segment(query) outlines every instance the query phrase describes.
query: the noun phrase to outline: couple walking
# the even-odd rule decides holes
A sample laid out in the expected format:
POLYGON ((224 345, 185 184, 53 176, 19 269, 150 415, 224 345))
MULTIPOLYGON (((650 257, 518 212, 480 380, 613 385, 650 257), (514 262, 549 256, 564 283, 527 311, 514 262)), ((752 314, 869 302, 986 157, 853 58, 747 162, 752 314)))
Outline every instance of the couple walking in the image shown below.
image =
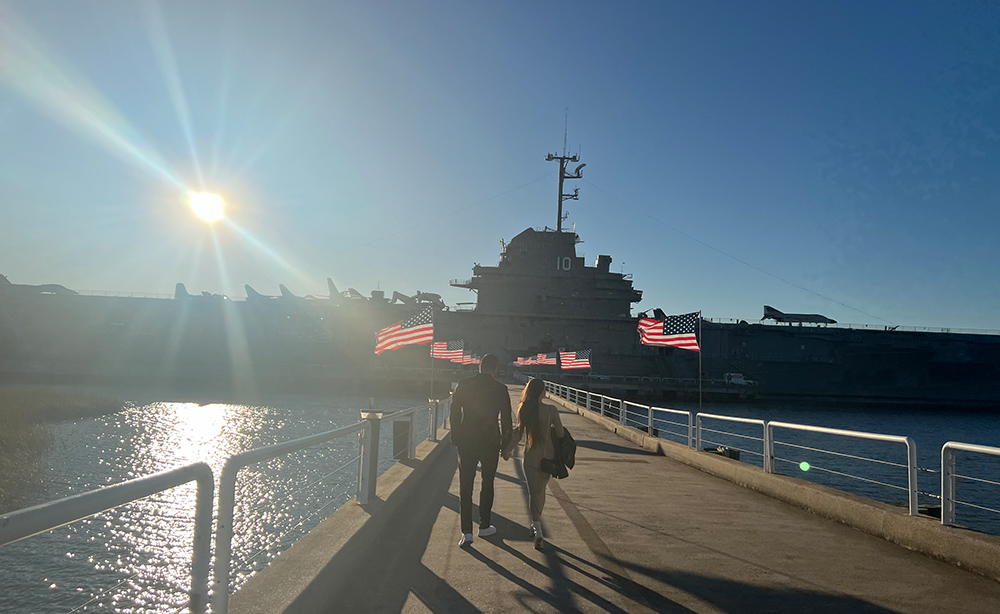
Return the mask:
POLYGON ((541 549, 543 538, 541 516, 545 500, 545 491, 550 475, 541 469, 542 460, 555 458, 553 436, 561 438, 564 432, 558 412, 553 406, 541 403, 545 393, 544 381, 532 378, 525 387, 518 406, 516 427, 512 426, 510 397, 506 385, 494 379, 500 367, 496 355, 488 354, 481 359, 480 374, 461 380, 453 393, 451 415, 452 440, 458 448, 459 459, 461 527, 463 533, 459 546, 473 544, 472 495, 477 466, 481 467, 482 479, 480 498, 480 538, 494 535, 497 530, 490 522, 494 496, 494 480, 500 456, 508 460, 517 444, 525 438, 523 465, 528 487, 528 503, 535 549, 541 549))

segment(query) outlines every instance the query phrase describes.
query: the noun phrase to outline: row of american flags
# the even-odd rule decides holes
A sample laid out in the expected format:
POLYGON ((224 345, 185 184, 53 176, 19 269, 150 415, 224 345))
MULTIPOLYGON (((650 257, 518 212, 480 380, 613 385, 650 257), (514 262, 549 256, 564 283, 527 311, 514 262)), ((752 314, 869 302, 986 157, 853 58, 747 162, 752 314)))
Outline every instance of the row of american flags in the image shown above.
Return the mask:
MULTIPOLYGON (((480 358, 465 351, 464 340, 434 341, 433 310, 429 307, 415 315, 386 327, 376 333, 375 352, 378 356, 387 351, 410 345, 431 344, 431 357, 462 364, 479 364, 480 358)), ((640 317, 637 328, 641 344, 651 346, 670 346, 693 351, 700 351, 696 330, 702 317, 700 311, 681 315, 659 318, 640 317)), ((559 365, 563 370, 591 368, 590 361, 592 350, 584 350, 549 352, 519 358, 513 363, 517 366, 538 365, 559 365)))
POLYGON ((525 357, 518 357, 514 363, 515 366, 545 365, 554 366, 558 364, 562 370, 583 369, 591 369, 590 359, 592 350, 567 351, 562 351, 547 353, 541 353, 525 357))

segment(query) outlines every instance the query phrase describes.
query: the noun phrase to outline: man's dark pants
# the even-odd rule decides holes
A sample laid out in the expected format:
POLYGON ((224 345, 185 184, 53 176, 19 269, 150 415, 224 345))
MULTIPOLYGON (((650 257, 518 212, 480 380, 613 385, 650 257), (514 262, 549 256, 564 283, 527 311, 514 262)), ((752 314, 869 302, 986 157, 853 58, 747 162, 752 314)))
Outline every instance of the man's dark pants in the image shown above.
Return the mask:
POLYGON ((461 524, 463 534, 472 533, 473 524, 472 515, 472 495, 477 466, 481 464, 482 480, 480 499, 480 528, 486 528, 490 526, 492 509, 494 498, 494 481, 499 459, 499 448, 494 446, 469 446, 458 448, 459 456, 461 524))

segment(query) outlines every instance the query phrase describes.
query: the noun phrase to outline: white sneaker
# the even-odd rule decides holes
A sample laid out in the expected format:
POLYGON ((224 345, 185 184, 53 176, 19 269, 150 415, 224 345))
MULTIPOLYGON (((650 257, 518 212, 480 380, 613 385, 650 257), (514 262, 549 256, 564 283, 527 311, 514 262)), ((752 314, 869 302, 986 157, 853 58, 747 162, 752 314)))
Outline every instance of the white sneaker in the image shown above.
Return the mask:
POLYGON ((479 537, 486 537, 494 535, 498 532, 494 525, 490 525, 489 527, 485 528, 480 528, 478 534, 479 537))
POLYGON ((459 545, 461 547, 473 544, 474 539, 472 533, 465 533, 460 540, 459 545))

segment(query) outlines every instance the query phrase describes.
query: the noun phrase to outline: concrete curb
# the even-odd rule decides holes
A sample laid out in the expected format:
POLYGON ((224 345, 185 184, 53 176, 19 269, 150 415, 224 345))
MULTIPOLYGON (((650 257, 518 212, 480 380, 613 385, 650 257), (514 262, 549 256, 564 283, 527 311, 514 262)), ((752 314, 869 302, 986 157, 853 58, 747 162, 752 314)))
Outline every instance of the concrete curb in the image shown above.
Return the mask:
POLYGON ((379 539, 384 529, 397 512, 404 509, 413 496, 421 491, 422 480, 453 447, 448 439, 450 431, 442 428, 437 433, 438 442, 424 441, 416 447, 415 460, 396 463, 377 479, 377 501, 363 506, 353 498, 274 560, 270 565, 254 576, 230 598, 230 612, 237 614, 287 614, 324 611, 330 608, 331 599, 342 587, 354 563, 379 539))
POLYGON ((945 527, 935 518, 910 516, 906 510, 787 476, 765 473, 761 468, 717 455, 693 450, 684 445, 650 436, 644 432, 586 410, 563 399, 547 394, 547 399, 568 410, 579 414, 645 449, 673 459, 708 473, 854 528, 995 580, 1000 581, 1000 538, 974 532, 958 527, 945 527))

